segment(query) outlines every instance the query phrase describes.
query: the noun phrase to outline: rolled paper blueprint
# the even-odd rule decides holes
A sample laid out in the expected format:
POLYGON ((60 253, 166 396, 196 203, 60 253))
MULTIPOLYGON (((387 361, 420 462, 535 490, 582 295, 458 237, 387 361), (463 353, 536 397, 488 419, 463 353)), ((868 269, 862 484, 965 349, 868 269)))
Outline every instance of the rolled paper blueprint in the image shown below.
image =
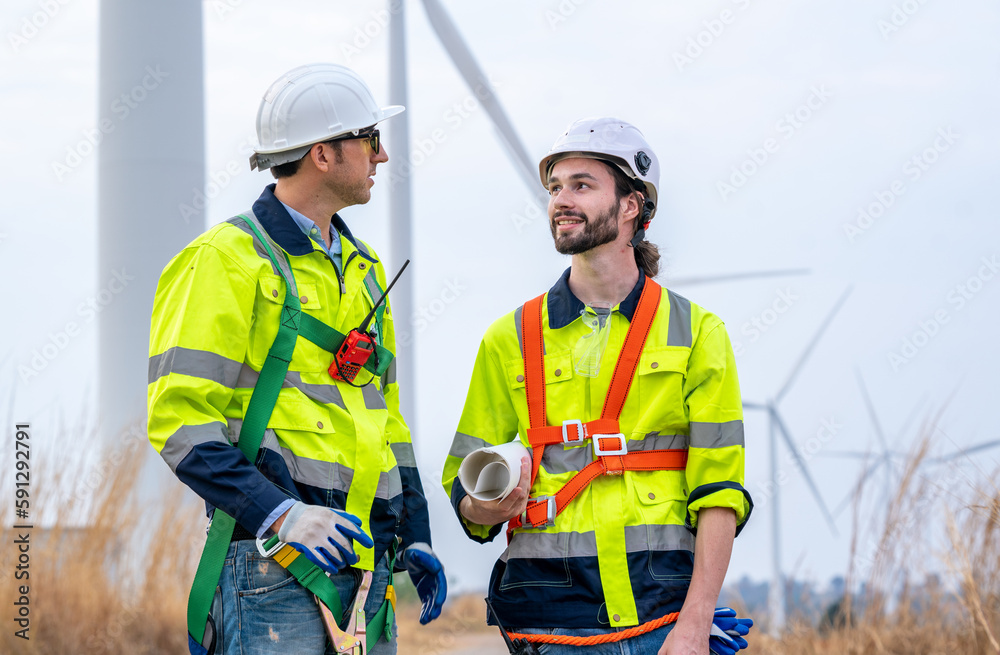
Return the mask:
POLYGON ((458 477, 467 494, 481 501, 503 500, 517 486, 520 478, 521 459, 530 455, 519 439, 505 444, 478 449, 466 456, 459 468, 458 477))

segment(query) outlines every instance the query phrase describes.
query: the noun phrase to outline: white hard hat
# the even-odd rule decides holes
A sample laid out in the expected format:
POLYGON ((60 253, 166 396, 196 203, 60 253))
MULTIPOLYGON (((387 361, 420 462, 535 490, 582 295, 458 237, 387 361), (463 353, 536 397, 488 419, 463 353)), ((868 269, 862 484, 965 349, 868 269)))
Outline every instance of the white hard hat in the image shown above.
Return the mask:
POLYGON ((657 188, 659 180, 659 165, 655 154, 640 131, 629 123, 613 117, 583 118, 571 124, 555 142, 538 166, 542 185, 547 188, 551 168, 561 159, 579 157, 603 160, 613 163, 629 177, 644 183, 647 198, 654 203, 649 219, 654 214, 657 201, 657 188))
POLYGON ((320 63, 301 66, 289 71, 274 82, 263 96, 256 118, 256 128, 258 143, 250 160, 251 169, 263 169, 301 159, 314 144, 348 133, 356 133, 405 110, 399 105, 380 107, 364 80, 352 70, 341 65, 320 63))

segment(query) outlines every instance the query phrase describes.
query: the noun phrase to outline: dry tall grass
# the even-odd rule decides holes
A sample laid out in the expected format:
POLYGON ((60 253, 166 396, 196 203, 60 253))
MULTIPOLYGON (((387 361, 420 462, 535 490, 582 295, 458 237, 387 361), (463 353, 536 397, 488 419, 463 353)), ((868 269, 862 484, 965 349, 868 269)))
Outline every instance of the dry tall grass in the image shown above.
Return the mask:
MULTIPOLYGON (((151 450, 143 435, 135 432, 88 464, 74 459, 65 451, 32 452, 32 521, 29 580, 13 580, 15 553, 7 546, 0 553, 0 606, 11 608, 20 583, 29 584, 31 616, 30 640, 24 641, 7 628, 0 632, 0 652, 33 655, 132 653, 153 654, 186 652, 185 608, 187 590, 204 538, 203 510, 194 503, 179 503, 180 487, 158 492, 166 502, 144 504, 139 477, 151 450)), ((1 537, 4 544, 11 544, 17 531, 5 529, 1 537)), ((81 436, 67 434, 67 439, 79 440, 81 436)))
MULTIPOLYGON (((143 459, 153 454, 140 434, 126 439, 92 466, 33 455, 33 468, 62 471, 44 484, 34 482, 33 513, 46 506, 45 531, 36 518, 31 551, 31 640, 14 638, 10 621, 0 635, 0 653, 39 655, 130 653, 155 655, 186 653, 185 609, 188 588, 204 541, 204 518, 200 503, 183 503, 180 483, 159 492, 152 503, 142 500, 143 459)), ((876 541, 863 548, 861 536, 871 531, 856 525, 851 580, 866 583, 867 594, 845 604, 841 621, 823 629, 804 623, 794 624, 780 640, 753 631, 749 653, 801 654, 1000 655, 1000 492, 995 471, 975 481, 926 467, 930 439, 924 439, 902 473, 876 541), (932 571, 938 574, 937 586, 914 585, 932 571)), ((416 624, 417 607, 411 604, 400 609, 400 653, 449 653, 496 630, 485 626, 481 598, 450 598, 443 617, 426 628, 416 624)), ((16 596, 11 529, 0 535, 6 547, 0 550, 0 607, 11 608, 16 596)), ((0 470, 0 488, 12 488, 8 474, 0 470)))
MULTIPOLYGON (((809 624, 795 623, 781 639, 754 634, 750 651, 780 655, 858 655, 874 653, 900 655, 1000 655, 1000 491, 998 470, 972 466, 933 466, 929 454, 934 437, 928 429, 915 447, 900 474, 891 498, 875 498, 886 507, 877 530, 860 529, 856 515, 848 589, 863 586, 864 592, 846 598, 836 621, 820 630, 809 624), (880 535, 865 547, 860 536, 871 533, 880 535)), ((874 490, 858 488, 858 499, 874 490)))

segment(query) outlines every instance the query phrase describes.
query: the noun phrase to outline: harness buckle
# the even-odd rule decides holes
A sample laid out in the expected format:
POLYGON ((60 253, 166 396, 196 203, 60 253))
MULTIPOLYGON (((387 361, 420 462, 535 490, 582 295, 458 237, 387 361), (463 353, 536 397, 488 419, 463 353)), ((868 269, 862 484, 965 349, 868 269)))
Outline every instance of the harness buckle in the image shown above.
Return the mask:
POLYGON ((279 539, 275 535, 266 539, 257 538, 256 541, 257 551, 265 558, 270 558, 287 544, 279 539), (266 545, 273 540, 273 544, 270 548, 266 545))
POLYGON ((528 503, 546 501, 547 507, 547 513, 546 522, 538 526, 533 525, 528 519, 527 514, 528 508, 527 504, 521 515, 521 528, 528 529, 542 529, 554 526, 557 512, 555 496, 539 496, 533 499, 529 499, 528 503))
POLYGON ((586 437, 585 430, 582 421, 578 419, 564 420, 562 426, 562 439, 564 444, 571 444, 582 443, 586 437), (569 439, 567 427, 569 426, 576 426, 577 439, 569 439))
POLYGON ((594 435, 592 440, 594 453, 595 456, 619 456, 628 454, 626 437, 621 433, 614 434, 594 435), (601 439, 613 438, 618 440, 620 446, 616 449, 604 449, 601 444, 601 439))

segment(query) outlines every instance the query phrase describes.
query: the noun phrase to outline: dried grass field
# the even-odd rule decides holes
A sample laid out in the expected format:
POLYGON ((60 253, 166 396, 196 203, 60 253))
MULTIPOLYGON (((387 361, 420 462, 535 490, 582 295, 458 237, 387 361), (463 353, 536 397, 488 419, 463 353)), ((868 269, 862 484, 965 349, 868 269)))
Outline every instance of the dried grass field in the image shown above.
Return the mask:
MULTIPOLYGON (((97 469, 62 462, 34 463, 64 472, 60 478, 37 484, 32 506, 44 510, 31 535, 31 639, 15 638, 12 617, 20 581, 14 580, 16 550, 9 546, 17 535, 5 526, 0 553, 0 607, 4 607, 0 654, 48 655, 121 653, 159 655, 186 653, 185 607, 188 589, 204 538, 203 508, 196 504, 159 503, 154 511, 139 508, 139 475, 150 447, 141 439, 131 439, 104 457, 97 469)), ((849 588, 857 589, 863 581, 866 594, 850 597, 820 625, 794 621, 779 640, 758 629, 751 631, 749 653, 785 655, 817 655, 882 653, 905 655, 1000 655, 1000 492, 996 470, 982 475, 979 481, 945 491, 920 472, 930 443, 926 440, 912 453, 877 536, 877 546, 861 580, 859 571, 848 572, 849 588), (910 584, 932 570, 940 581, 936 592, 910 584), (931 519, 930 507, 943 507, 942 519, 931 519), (917 538, 930 532, 938 538, 917 538)), ((481 597, 450 597, 442 617, 429 626, 419 626, 414 595, 404 581, 399 611, 400 653, 493 655, 507 652, 495 628, 485 626, 485 609, 481 597)), ((870 535, 855 524, 854 547, 870 535)), ((179 482, 165 497, 181 499, 179 482)), ((12 487, 0 472, 0 488, 12 487)))

